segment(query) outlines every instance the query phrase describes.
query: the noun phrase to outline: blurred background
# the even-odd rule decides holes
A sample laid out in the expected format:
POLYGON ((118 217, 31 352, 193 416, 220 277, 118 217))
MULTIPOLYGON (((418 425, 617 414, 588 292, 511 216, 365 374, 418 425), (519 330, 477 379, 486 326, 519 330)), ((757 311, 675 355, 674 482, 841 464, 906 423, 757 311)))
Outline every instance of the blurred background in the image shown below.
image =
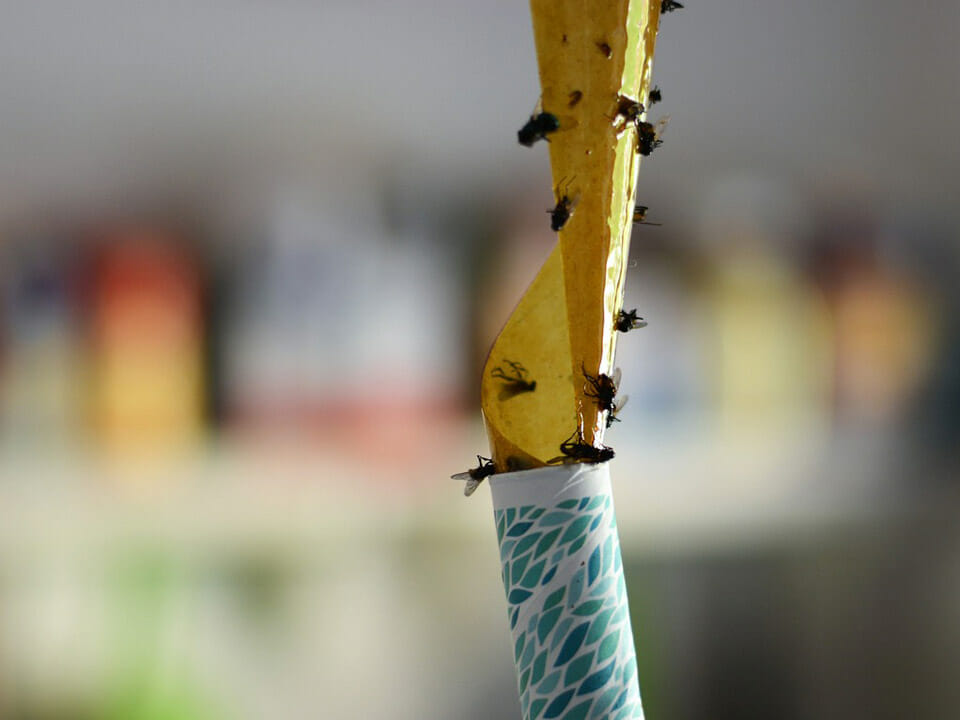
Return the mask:
MULTIPOLYGON (((480 364, 499 328, 555 241, 544 210, 553 205, 546 148, 520 148, 515 135, 538 99, 529 11, 525 2, 234 0, 0 2, 0 717, 4 720, 241 720, 265 718, 518 718, 519 710, 491 508, 485 487, 469 500, 449 477, 486 451, 478 401, 480 364)), ((618 359, 631 402, 607 437, 617 451, 614 478, 645 705, 650 718, 946 718, 957 711, 960 659, 960 292, 958 288, 960 3, 692 1, 662 23, 655 73, 670 119, 664 146, 642 164, 638 200, 661 227, 635 227, 627 300, 651 325, 621 338, 618 359)))

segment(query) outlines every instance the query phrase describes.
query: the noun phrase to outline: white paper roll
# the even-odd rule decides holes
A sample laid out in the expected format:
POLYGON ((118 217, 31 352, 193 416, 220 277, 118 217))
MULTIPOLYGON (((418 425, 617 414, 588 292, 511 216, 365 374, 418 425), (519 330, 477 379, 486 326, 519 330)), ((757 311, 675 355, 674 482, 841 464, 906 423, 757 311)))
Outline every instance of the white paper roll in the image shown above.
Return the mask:
POLYGON ((521 702, 524 720, 605 718, 620 720, 643 718, 633 638, 609 476, 609 463, 563 465, 513 473, 496 474, 490 478, 494 509, 521 702))

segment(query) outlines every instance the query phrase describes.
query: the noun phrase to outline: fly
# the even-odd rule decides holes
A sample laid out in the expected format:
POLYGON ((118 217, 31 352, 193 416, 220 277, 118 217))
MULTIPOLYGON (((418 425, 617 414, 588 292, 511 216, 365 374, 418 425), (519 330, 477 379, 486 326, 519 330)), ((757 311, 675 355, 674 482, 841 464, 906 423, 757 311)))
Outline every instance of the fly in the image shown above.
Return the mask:
POLYGON ((669 118, 663 118, 657 122, 656 126, 647 122, 638 121, 636 125, 638 132, 638 136, 637 153, 644 156, 649 156, 656 148, 660 147, 663 143, 661 136, 667 122, 669 118))
POLYGON ((601 412, 612 412, 615 408, 615 399, 621 375, 619 368, 614 371, 613 377, 601 373, 597 376, 590 376, 583 367, 583 374, 589 387, 584 389, 584 395, 596 400, 598 408, 601 412))
POLYGON ((615 325, 617 331, 625 333, 631 330, 646 327, 648 323, 641 317, 637 315, 637 308, 629 311, 620 310, 615 325))
POLYGON ((470 497, 484 479, 485 478, 496 473, 495 465, 492 459, 477 455, 478 467, 470 469, 466 471, 452 475, 450 479, 459 480, 467 480, 464 495, 470 497))
POLYGON ((684 8, 684 5, 680 3, 675 0, 661 0, 661 14, 669 13, 675 10, 684 8))
POLYGON ((522 145, 529 147, 533 146, 539 139, 548 140, 547 135, 558 130, 560 126, 558 118, 551 113, 536 110, 527 122, 518 132, 518 142, 522 145))
POLYGON ((604 42, 596 42, 595 45, 600 51, 607 59, 611 59, 613 54, 610 46, 607 42, 603 41, 604 42))
MULTIPOLYGON (((556 232, 560 231, 565 225, 573 213, 573 208, 577 199, 572 199, 568 196, 566 188, 561 194, 561 184, 558 184, 554 194, 560 195, 554 209, 545 211, 551 215, 551 229, 556 232)), ((573 178, 565 184, 567 189, 574 178, 573 178)))
POLYGON ((645 220, 648 207, 641 205, 636 205, 633 212, 632 222, 635 224, 643 224, 657 226, 663 225, 660 223, 652 223, 645 220))
POLYGON ((510 367, 508 372, 501 366, 495 367, 491 372, 492 376, 504 381, 499 396, 500 401, 509 399, 523 393, 532 392, 536 389, 537 383, 529 380, 526 368, 518 362, 505 360, 506 365, 510 367))
POLYGON ((549 460, 547 464, 568 464, 580 462, 593 463, 601 463, 611 460, 615 454, 613 449, 604 445, 598 447, 585 443, 584 438, 580 427, 566 440, 560 446, 561 455, 549 460))
POLYGON ((649 103, 651 105, 658 103, 662 100, 662 94, 659 86, 654 86, 654 88, 650 90, 648 97, 649 103))

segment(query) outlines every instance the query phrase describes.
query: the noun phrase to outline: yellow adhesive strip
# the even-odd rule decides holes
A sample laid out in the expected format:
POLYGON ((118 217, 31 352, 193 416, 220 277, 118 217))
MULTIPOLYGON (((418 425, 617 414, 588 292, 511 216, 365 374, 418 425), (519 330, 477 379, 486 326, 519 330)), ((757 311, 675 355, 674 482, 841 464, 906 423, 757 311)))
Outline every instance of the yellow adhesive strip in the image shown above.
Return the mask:
POLYGON ((542 92, 542 107, 560 120, 559 130, 548 135, 553 182, 558 200, 567 195, 573 212, 559 234, 559 243, 526 292, 490 350, 481 385, 481 402, 494 461, 499 472, 542 466, 559 454, 559 445, 581 425, 585 443, 600 445, 605 425, 595 399, 585 396, 583 369, 592 375, 612 372, 616 341, 615 321, 622 304, 638 166, 637 131, 617 110, 622 97, 645 103, 650 88, 653 56, 660 15, 660 0, 622 0, 611 2, 576 0, 530 0, 542 92), (538 383, 533 391, 514 392, 503 376, 513 377, 512 363, 521 365, 528 381, 538 383))

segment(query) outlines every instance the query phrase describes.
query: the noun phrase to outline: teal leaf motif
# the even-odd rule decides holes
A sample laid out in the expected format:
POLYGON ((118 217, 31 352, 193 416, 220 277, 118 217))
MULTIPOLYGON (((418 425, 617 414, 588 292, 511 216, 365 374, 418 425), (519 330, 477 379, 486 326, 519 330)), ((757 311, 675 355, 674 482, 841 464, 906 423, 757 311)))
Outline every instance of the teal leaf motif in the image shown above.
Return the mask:
POLYGON ((575 517, 573 513, 560 511, 555 511, 546 514, 540 518, 540 526, 544 527, 548 527, 566 524, 570 520, 575 517))
POLYGON ((602 662, 612 655, 617 650, 620 633, 620 629, 615 629, 608 635, 601 642, 597 652, 597 661, 602 662))
POLYGON ((508 601, 512 604, 520 604, 532 595, 531 591, 519 589, 512 589, 508 596, 508 601))
POLYGON ((574 656, 581 646, 586 635, 590 622, 584 622, 569 633, 554 663, 554 667, 558 667, 567 662, 574 656))
POLYGON ((545 508, 539 507, 530 514, 529 519, 537 519, 545 512, 545 508))
POLYGON ((515 518, 516 512, 516 508, 508 508, 506 511, 506 523, 508 526, 513 524, 515 518))
POLYGON ((519 662, 520 657, 525 645, 526 635, 525 633, 521 633, 517 639, 515 645, 515 661, 519 662))
POLYGON ((545 643, 549 634, 557 622, 562 612, 562 607, 557 607, 544 613, 539 621, 537 631, 537 636, 541 644, 545 643))
POLYGON ((564 716, 563 720, 585 720, 588 716, 589 709, 592 702, 592 700, 587 700, 587 701, 569 710, 564 716))
POLYGON ((525 521, 523 522, 518 522, 513 525, 507 533, 507 537, 518 537, 522 535, 533 525, 533 521, 525 521))
POLYGON ((604 544, 602 573, 605 575, 609 573, 612 563, 613 555, 615 551, 614 542, 614 537, 611 535, 604 544))
POLYGON ((586 509, 588 510, 594 510, 602 505, 606 496, 602 495, 598 495, 593 497, 588 505, 586 509))
POLYGON ((530 559, 530 555, 528 554, 514 560, 511 564, 511 584, 517 585, 524 572, 530 559))
POLYGON ((614 660, 604 667, 591 675, 584 680, 577 692, 578 695, 587 695, 603 688, 610 680, 613 675, 616 665, 616 661, 614 660))
POLYGON ((581 536, 585 532, 590 520, 589 516, 580 516, 568 526, 560 541, 561 545, 581 536))
POLYGON ((589 502, 591 498, 587 496, 583 498, 580 501, 578 508, 579 511, 583 511, 589 502))
POLYGON ((612 707, 610 711, 615 711, 622 706, 626 699, 629 692, 629 688, 625 688, 612 707))
POLYGON ((518 542, 517 543, 514 552, 515 555, 521 555, 531 548, 532 545, 538 541, 542 534, 539 532, 535 532, 529 534, 518 542))
POLYGON ((611 617, 615 609, 609 608, 599 613, 594 619, 591 627, 586 639, 586 644, 592 644, 602 638, 605 632, 611 617))
POLYGON ((525 691, 531 674, 531 670, 529 668, 522 673, 519 684, 519 690, 522 696, 525 691))
POLYGON ((538 543, 534 555, 535 557, 539 557, 548 551, 562 531, 562 528, 557 528, 546 533, 538 543))
POLYGON ((589 530, 591 532, 595 531, 600 524, 603 518, 603 514, 598 512, 594 517, 590 525, 589 530))
POLYGON ((580 568, 574 575, 569 584, 569 605, 573 606, 578 602, 584 587, 585 572, 583 568, 580 568))
POLYGON ((544 713, 544 718, 555 718, 560 716, 569 703, 573 696, 575 691, 571 689, 564 692, 556 697, 549 705, 544 713))
POLYGON ((547 651, 543 650, 536 658, 533 663, 532 670, 531 682, 535 684, 542 678, 546 668, 547 651))
POLYGON ((622 708, 620 712, 612 720, 628 720, 640 716, 639 712, 633 703, 631 703, 622 708))
POLYGON ((590 593, 590 597, 605 597, 610 591, 614 583, 614 578, 610 577, 605 577, 599 581, 592 589, 590 593))
POLYGON ((549 596, 544 603, 544 610, 548 609, 556 605, 562 601, 566 591, 566 587, 561 587, 549 596))
POLYGON ((530 568, 529 570, 520 582, 520 586, 530 589, 536 586, 543 572, 546 560, 544 559, 530 568))
POLYGON ((601 567, 601 547, 599 544, 591 554, 588 563, 588 585, 592 585, 599 575, 601 567))
POLYGON ((591 668, 593 661, 593 653, 589 652, 584 655, 579 656, 573 660, 568 664, 564 678, 564 684, 570 686, 584 678, 591 668))
POLYGON ((598 612, 603 604, 603 600, 589 600, 581 604, 573 610, 573 614, 579 616, 591 616, 598 612))
POLYGON ((520 608, 518 606, 513 610, 510 622, 511 622, 511 630, 515 628, 519 616, 519 612, 520 608))
POLYGON ((567 637, 567 634, 574 621, 574 619, 570 617, 565 617, 558 624, 551 643, 551 652, 555 650, 560 643, 567 637))
POLYGON ((505 522, 504 515, 501 513, 497 519, 497 529, 498 541, 502 541, 505 529, 505 522))
POLYGON ((530 716, 531 720, 535 720, 539 717, 540 713, 546 705, 547 700, 542 698, 535 701, 531 704, 530 711, 530 716))
POLYGON ((602 714, 616 698, 620 690, 620 685, 615 685, 604 692, 603 692, 595 702, 593 710, 595 717, 606 717, 602 714))
POLYGON ((554 691, 563 671, 558 670, 547 676, 536 689, 536 692, 541 695, 548 695, 554 691))
POLYGON ((536 649, 536 644, 531 636, 527 643, 519 663, 519 667, 525 667, 529 666, 533 659, 533 656, 536 649))
POLYGON ((542 584, 545 585, 550 582, 553 578, 559 566, 555 565, 543 576, 542 584))
POLYGON ((557 504, 557 507, 563 509, 571 509, 578 505, 579 501, 576 499, 568 499, 570 500, 563 501, 557 504))
POLYGON ((637 675, 637 665, 635 657, 631 657, 629 661, 624 666, 622 672, 622 681, 628 681, 637 675))
POLYGON ((587 535, 583 535, 576 540, 569 546, 568 554, 571 555, 578 551, 585 543, 587 539, 587 535))
POLYGON ((519 510, 519 518, 523 518, 526 514, 533 510, 535 506, 531 505, 527 505, 525 506, 521 506, 519 510))

